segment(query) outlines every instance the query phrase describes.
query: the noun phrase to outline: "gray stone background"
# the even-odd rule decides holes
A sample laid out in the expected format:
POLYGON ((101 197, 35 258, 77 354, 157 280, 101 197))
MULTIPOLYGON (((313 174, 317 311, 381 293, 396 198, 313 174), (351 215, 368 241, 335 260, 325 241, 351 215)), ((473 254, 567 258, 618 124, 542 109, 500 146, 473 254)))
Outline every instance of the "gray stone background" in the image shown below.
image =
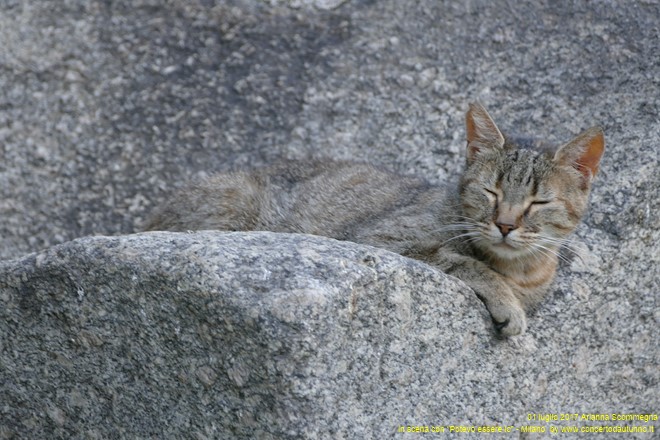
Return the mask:
MULTIPOLYGON (((457 177, 463 163, 463 114, 471 100, 482 101, 504 130, 535 134, 560 143, 596 123, 605 129, 607 148, 592 195, 590 212, 574 237, 580 258, 562 265, 554 292, 531 319, 529 333, 506 342, 494 341, 486 326, 480 328, 473 358, 461 358, 459 365, 479 366, 482 353, 494 365, 483 368, 501 376, 516 402, 483 388, 483 395, 496 400, 488 415, 468 412, 456 418, 474 423, 519 423, 527 412, 659 412, 658 364, 660 203, 660 116, 660 6, 657 1, 542 2, 485 1, 182 1, 7 0, 0 3, 0 259, 14 259, 82 236, 136 233, 149 210, 177 185, 215 171, 263 164, 280 157, 326 156, 370 161, 438 182, 457 177)), ((489 404, 471 393, 466 408, 489 404)), ((434 416, 418 410, 413 420, 423 424, 434 416)), ((454 385, 478 384, 480 379, 461 378, 454 385)), ((466 398, 448 382, 455 399, 466 398)))
POLYGON ((310 154, 367 160, 439 181, 458 174, 463 162, 463 115, 470 100, 481 100, 503 128, 564 141, 590 125, 601 124, 607 133, 608 148, 594 192, 592 211, 581 233, 603 234, 600 245, 640 242, 640 252, 657 225, 658 183, 656 141, 658 137, 658 29, 660 18, 657 2, 632 2, 624 7, 617 2, 446 2, 354 1, 326 11, 306 4, 330 5, 341 2, 173 1, 7 1, 3 2, 0 17, 0 124, 1 258, 11 258, 85 235, 131 233, 163 195, 196 175, 310 154))

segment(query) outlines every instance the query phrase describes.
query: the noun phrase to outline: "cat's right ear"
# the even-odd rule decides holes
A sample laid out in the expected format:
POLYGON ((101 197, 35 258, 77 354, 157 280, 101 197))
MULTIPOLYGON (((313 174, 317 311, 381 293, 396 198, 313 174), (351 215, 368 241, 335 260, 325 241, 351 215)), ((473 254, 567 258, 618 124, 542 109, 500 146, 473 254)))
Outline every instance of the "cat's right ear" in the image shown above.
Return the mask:
POLYGON ((501 150, 505 141, 502 134, 484 107, 478 103, 471 103, 466 114, 467 150, 467 160, 468 164, 473 164, 478 155, 501 150))

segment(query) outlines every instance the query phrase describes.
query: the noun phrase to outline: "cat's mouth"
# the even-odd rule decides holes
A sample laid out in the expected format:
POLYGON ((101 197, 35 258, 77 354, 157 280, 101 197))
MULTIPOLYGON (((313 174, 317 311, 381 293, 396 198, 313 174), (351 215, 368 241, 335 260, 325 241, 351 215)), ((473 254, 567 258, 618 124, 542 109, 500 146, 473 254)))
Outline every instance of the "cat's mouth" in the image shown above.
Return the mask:
POLYGON ((519 248, 506 241, 506 238, 503 238, 502 240, 494 244, 494 246, 504 249, 517 250, 519 250, 519 248))
POLYGON ((512 233, 502 236, 500 230, 492 227, 486 231, 482 231, 480 239, 473 240, 474 245, 494 257, 504 259, 515 259, 524 258, 530 255, 533 251, 527 241, 521 239, 516 231, 512 233))

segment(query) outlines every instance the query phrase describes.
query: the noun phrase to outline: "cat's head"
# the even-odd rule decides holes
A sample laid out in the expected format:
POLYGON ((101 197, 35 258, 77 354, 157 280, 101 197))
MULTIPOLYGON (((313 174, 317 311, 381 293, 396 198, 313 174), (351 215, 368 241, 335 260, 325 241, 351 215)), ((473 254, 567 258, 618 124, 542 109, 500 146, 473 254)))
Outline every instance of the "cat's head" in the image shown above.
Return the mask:
POLYGON ((602 130, 597 127, 590 128, 574 139, 554 151, 526 148, 503 136, 484 107, 479 104, 471 104, 466 116, 467 136, 467 166, 461 182, 461 199, 464 221, 470 225, 470 240, 474 246, 492 258, 515 259, 554 253, 578 224, 585 210, 592 181, 597 172, 600 159, 604 150, 604 138, 602 130))

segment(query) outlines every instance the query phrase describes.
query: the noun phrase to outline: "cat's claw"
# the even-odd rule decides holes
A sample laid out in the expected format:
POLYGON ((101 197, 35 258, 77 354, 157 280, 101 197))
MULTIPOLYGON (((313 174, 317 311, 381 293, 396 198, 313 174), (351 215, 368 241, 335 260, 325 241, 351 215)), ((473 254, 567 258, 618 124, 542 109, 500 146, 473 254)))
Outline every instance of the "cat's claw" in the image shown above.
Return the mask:
POLYGON ((507 320, 503 322, 499 322, 494 319, 492 319, 495 327, 498 332, 501 332, 503 328, 507 326, 510 322, 510 321, 508 318, 507 320))
POLYGON ((514 336, 524 333, 526 329, 526 318, 524 310, 519 305, 501 305, 497 307, 489 308, 496 331, 503 336, 514 336))

